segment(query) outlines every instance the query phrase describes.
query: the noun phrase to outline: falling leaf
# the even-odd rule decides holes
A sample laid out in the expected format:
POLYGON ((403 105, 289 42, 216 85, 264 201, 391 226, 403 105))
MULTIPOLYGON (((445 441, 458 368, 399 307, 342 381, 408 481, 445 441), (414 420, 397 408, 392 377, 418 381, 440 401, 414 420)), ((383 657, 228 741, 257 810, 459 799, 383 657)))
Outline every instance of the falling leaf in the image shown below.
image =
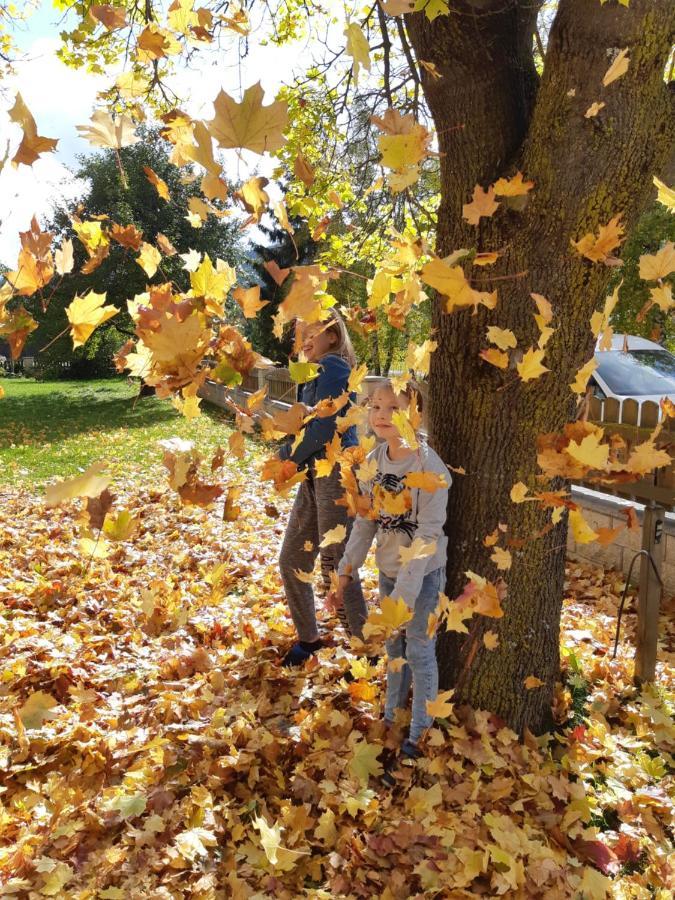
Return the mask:
POLYGON ((537 677, 533 675, 530 675, 525 678, 523 683, 525 688, 528 690, 531 690, 539 687, 544 686, 545 682, 541 680, 537 677))
POLYGON ((418 489, 428 492, 435 492, 436 490, 448 488, 448 483, 446 475, 428 471, 416 471, 405 474, 404 481, 406 487, 418 489))
POLYGON ((497 301, 497 293, 480 292, 471 287, 461 266, 455 265, 448 265, 445 261, 435 257, 431 262, 424 265, 421 274, 422 280, 447 298, 446 311, 451 312, 456 308, 483 305, 489 308, 495 308, 497 301))
POLYGON ((436 541, 425 542, 422 538, 415 538, 408 547, 399 547, 399 559, 402 566, 407 566, 416 559, 421 559, 433 556, 436 550, 436 541))
POLYGON ((269 201, 269 195, 264 189, 269 182, 266 177, 256 176, 245 182, 239 190, 235 193, 235 197, 239 199, 247 211, 252 214, 254 221, 260 221, 260 218, 267 208, 269 201))
POLYGON ((630 61, 628 54, 628 48, 624 48, 618 52, 610 66, 603 77, 602 83, 605 88, 614 81, 626 73, 628 69, 630 61))
POLYGON ((125 8, 121 7, 115 7, 108 5, 92 5, 89 9, 89 15, 94 19, 104 25, 110 33, 125 26, 127 22, 127 12, 125 8))
POLYGON ((395 599, 387 596, 381 599, 379 607, 370 611, 364 629, 364 637, 368 639, 375 636, 382 639, 386 639, 394 632, 411 620, 413 615, 412 611, 402 598, 395 599))
POLYGON ((577 241, 571 240, 571 243, 581 255, 594 262, 605 262, 610 258, 609 253, 621 244, 624 228, 621 221, 621 215, 617 215, 605 225, 599 227, 597 237, 589 232, 577 241))
POLYGON ((639 275, 641 279, 649 281, 663 279, 675 271, 675 242, 669 241, 658 251, 654 254, 644 254, 639 257, 639 275))
POLYGON ((492 631, 486 631, 483 636, 483 643, 486 649, 491 651, 496 649, 499 645, 499 638, 498 634, 492 631))
POLYGON ((572 530, 573 539, 578 543, 584 544, 593 542, 597 539, 598 535, 588 524, 585 519, 582 512, 578 509, 571 509, 568 514, 569 518, 569 522, 572 530))
POLYGON ((347 24, 344 33, 347 39, 346 44, 346 53, 353 58, 353 67, 354 81, 357 85, 361 66, 369 72, 371 68, 370 51, 368 41, 361 28, 355 21, 347 24))
POLYGON ((245 90, 242 102, 238 103, 221 89, 214 103, 215 117, 207 123, 211 134, 223 149, 246 149, 257 153, 272 152, 280 149, 286 141, 283 133, 288 123, 288 110, 286 101, 278 100, 267 106, 263 105, 263 90, 259 82, 245 90))
POLYGON ((650 289, 650 296, 653 303, 658 306, 662 312, 667 313, 672 309, 674 304, 673 301, 672 289, 669 284, 665 284, 650 289))
POLYGON ((84 344, 96 328, 119 313, 118 309, 111 305, 105 305, 106 293, 98 294, 90 290, 86 295, 81 297, 77 295, 66 309, 66 314, 71 326, 71 334, 74 349, 84 344))
POLYGON ((111 115, 102 108, 94 112, 91 119, 91 124, 85 126, 81 125, 76 126, 82 137, 94 145, 105 148, 120 149, 139 142, 140 138, 136 135, 133 122, 129 116, 122 114, 113 119, 111 115))
POLYGON ((109 466, 106 462, 99 461, 94 463, 81 475, 46 486, 46 503, 47 507, 53 507, 76 497, 97 497, 111 484, 111 478, 100 473, 109 466))
POLYGON ((232 292, 232 296, 241 308, 245 318, 255 318, 260 309, 267 305, 269 301, 260 299, 260 285, 254 285, 253 287, 247 288, 238 287, 232 292))
POLYGON ((487 330, 487 338, 489 342, 495 345, 504 351, 510 348, 514 348, 518 345, 516 338, 512 331, 508 329, 503 329, 496 326, 489 326, 487 330))
POLYGON ((513 197, 525 195, 534 187, 534 181, 524 181, 522 172, 518 171, 515 175, 510 178, 501 178, 496 181, 493 186, 494 192, 496 196, 509 197, 513 197))
POLYGON ((508 368, 509 362, 509 358, 508 354, 494 348, 489 348, 479 352, 480 357, 490 364, 502 369, 508 368))
POLYGON ((298 153, 294 161, 293 167, 296 177, 303 182, 308 189, 311 188, 315 180, 315 170, 309 163, 302 153, 298 153))
POLYGON ((342 543, 346 537, 346 529, 344 525, 340 524, 325 532, 319 545, 320 548, 324 548, 336 544, 342 543))
POLYGON ((597 116, 600 111, 607 105, 603 102, 593 102, 590 107, 589 106, 584 115, 585 118, 591 118, 597 116))
POLYGON ((511 568, 512 563, 512 559, 510 551, 499 547, 495 547, 490 557, 490 558, 500 570, 507 570, 511 568))
POLYGON ((64 239, 60 248, 55 251, 54 258, 56 272, 62 276, 71 272, 74 265, 73 244, 71 239, 64 239))
POLYGON ((576 440, 571 440, 565 450, 566 453, 578 462, 589 468, 602 470, 606 467, 609 453, 609 445, 600 443, 602 434, 592 433, 585 436, 579 444, 576 440))
POLYGON ((288 366, 289 374, 291 379, 298 384, 304 384, 318 377, 320 370, 320 365, 317 363, 298 361, 291 361, 288 366))
POLYGON ((30 729, 37 729, 41 728, 45 721, 56 718, 57 714, 53 712, 54 708, 58 705, 58 701, 49 694, 42 691, 38 691, 31 694, 27 701, 19 708, 18 713, 21 720, 25 728, 30 729))
POLYGON ((162 259, 160 251, 151 244, 145 242, 141 245, 141 249, 136 261, 141 268, 145 271, 149 278, 152 278, 156 273, 162 259))
POLYGON ((657 189, 657 201, 664 205, 668 209, 670 213, 675 213, 675 189, 669 187, 655 176, 653 178, 653 183, 657 189))
POLYGON ((164 180, 158 176, 152 168, 144 165, 143 170, 148 180, 156 189, 159 196, 163 199, 167 201, 171 200, 168 186, 164 180))
POLYGON ((569 385, 574 394, 580 395, 585 393, 588 382, 593 372, 597 367, 597 362, 594 356, 580 368, 576 373, 574 382, 569 385))
POLYGON ((516 369, 522 380, 525 382, 538 378, 550 370, 542 364, 542 361, 545 351, 541 349, 535 349, 531 347, 524 353, 522 361, 517 364, 516 369))
POLYGON ((54 151, 59 140, 48 138, 38 135, 35 121, 19 92, 16 93, 14 105, 8 112, 10 120, 20 125, 23 132, 23 136, 20 144, 12 159, 12 163, 16 168, 20 164, 31 166, 41 154, 54 151))
POLYGON ((448 718, 453 712, 454 708, 454 704, 449 702, 454 694, 454 688, 446 691, 439 693, 434 700, 426 700, 426 710, 427 714, 435 718, 448 718))
POLYGON ((527 486, 522 482, 517 482, 512 487, 510 493, 510 498, 512 502, 517 503, 524 502, 529 490, 527 486))
POLYGON ((473 192, 472 202, 468 204, 463 204, 462 213, 463 217, 469 224, 477 226, 481 217, 491 217, 500 205, 495 199, 495 190, 492 186, 485 190, 479 185, 476 185, 473 192))

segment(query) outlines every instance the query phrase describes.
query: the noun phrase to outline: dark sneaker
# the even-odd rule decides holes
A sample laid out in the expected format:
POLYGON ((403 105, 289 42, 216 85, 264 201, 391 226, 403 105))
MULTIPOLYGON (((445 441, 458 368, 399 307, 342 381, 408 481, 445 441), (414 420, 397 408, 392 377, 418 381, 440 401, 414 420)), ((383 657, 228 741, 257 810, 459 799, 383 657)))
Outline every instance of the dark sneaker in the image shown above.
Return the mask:
POLYGON ((296 642, 285 655, 281 664, 284 667, 297 667, 302 665, 323 646, 323 642, 320 640, 311 643, 300 641, 296 642))

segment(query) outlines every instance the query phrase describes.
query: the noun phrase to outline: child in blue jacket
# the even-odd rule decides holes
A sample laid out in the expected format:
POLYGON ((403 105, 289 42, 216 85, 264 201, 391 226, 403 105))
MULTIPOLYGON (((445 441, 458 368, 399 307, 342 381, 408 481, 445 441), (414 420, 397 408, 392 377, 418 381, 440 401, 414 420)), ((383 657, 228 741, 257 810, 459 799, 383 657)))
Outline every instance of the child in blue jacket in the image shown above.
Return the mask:
MULTIPOLYGON (((325 456, 325 447, 333 439, 337 426, 337 418, 349 408, 349 403, 334 416, 313 418, 305 425, 303 438, 294 450, 292 441, 281 446, 278 456, 283 460, 289 459, 307 471, 307 479, 300 483, 282 544, 279 563, 289 609, 298 633, 298 640, 284 657, 283 666, 301 665, 323 645, 317 627, 315 600, 312 586, 298 579, 293 571, 312 571, 317 555, 321 552, 321 575, 326 592, 330 591, 330 574, 337 568, 353 523, 345 507, 335 504, 344 494, 337 465, 327 477, 316 478, 314 461, 325 456), (344 541, 319 550, 318 545, 326 532, 341 524, 345 526, 346 534, 344 541)), ((322 400, 339 397, 347 390, 349 377, 356 363, 355 356, 345 324, 337 312, 331 310, 329 320, 304 327, 302 350, 308 361, 321 364, 318 377, 302 386, 299 399, 308 407, 313 407, 322 400)), ((360 582, 356 577, 344 593, 344 624, 351 633, 360 636, 367 612, 360 582)), ((355 426, 351 426, 342 433, 342 448, 355 446, 358 442, 355 426)))

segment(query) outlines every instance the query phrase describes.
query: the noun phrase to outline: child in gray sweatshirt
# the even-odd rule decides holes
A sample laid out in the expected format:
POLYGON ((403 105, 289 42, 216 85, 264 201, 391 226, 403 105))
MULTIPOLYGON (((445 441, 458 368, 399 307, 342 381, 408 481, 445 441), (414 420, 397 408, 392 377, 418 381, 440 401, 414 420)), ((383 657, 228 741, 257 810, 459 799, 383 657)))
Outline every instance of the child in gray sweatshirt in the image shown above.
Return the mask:
POLYGON ((413 618, 386 643, 389 660, 406 659, 402 667, 388 667, 384 719, 391 724, 397 708, 406 708, 411 681, 413 690, 412 713, 409 736, 402 749, 409 757, 418 755, 417 744, 433 721, 426 708, 427 701, 435 700, 438 692, 438 671, 435 652, 435 630, 429 631, 429 616, 437 610, 440 592, 444 589, 447 540, 444 530, 451 475, 439 456, 422 441, 413 451, 405 443, 391 417, 398 411, 406 409, 413 397, 419 403, 419 392, 411 385, 397 396, 390 382, 385 382, 372 394, 369 417, 370 426, 382 442, 367 458, 376 462, 374 478, 359 486, 372 499, 372 509, 367 517, 357 516, 338 568, 339 586, 329 597, 329 602, 338 608, 342 603, 342 593, 358 575, 373 541, 376 540, 376 559, 379 570, 380 597, 402 598, 411 609, 413 618), (406 554, 413 541, 417 541, 420 553, 406 554))

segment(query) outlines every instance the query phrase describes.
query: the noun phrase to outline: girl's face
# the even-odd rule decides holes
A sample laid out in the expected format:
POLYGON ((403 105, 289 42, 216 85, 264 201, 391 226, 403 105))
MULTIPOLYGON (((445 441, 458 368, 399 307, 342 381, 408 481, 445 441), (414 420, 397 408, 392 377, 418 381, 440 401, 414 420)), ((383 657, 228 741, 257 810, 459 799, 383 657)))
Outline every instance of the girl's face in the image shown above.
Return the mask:
POLYGON ((394 441, 400 438, 399 430, 392 423, 392 416, 394 412, 407 408, 409 400, 404 394, 396 395, 390 387, 378 387, 374 392, 371 398, 370 405, 369 422, 372 429, 379 438, 394 441))
POLYGON ((334 333, 330 329, 326 327, 326 323, 318 323, 304 326, 302 332, 302 351, 309 362, 316 362, 331 351, 336 346, 336 338, 334 333))

